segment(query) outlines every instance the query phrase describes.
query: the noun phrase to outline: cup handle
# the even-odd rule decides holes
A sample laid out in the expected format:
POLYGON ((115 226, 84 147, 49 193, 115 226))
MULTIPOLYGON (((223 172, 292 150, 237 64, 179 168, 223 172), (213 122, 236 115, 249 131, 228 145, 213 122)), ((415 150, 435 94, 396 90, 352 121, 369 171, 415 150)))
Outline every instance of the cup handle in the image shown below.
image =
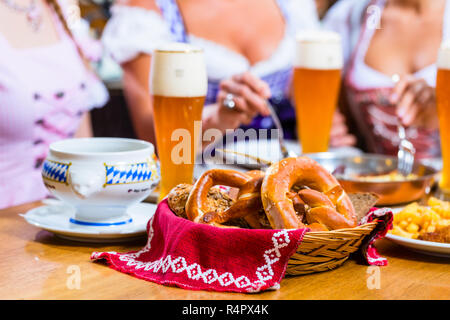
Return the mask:
POLYGON ((72 189, 76 195, 80 198, 84 199, 88 198, 102 189, 105 182, 105 169, 102 167, 96 166, 87 168, 82 166, 72 165, 70 168, 68 175, 69 180, 69 184, 72 189))

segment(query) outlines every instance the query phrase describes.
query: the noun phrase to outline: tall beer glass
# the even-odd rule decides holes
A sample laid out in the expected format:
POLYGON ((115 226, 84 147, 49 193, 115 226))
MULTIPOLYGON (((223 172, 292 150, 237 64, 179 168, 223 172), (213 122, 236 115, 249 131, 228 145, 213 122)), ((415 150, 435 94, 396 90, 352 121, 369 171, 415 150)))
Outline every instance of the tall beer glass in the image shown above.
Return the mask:
POLYGON ((450 199, 450 42, 444 42, 440 47, 437 65, 438 68, 436 85, 437 105, 440 128, 440 136, 443 164, 443 168, 441 180, 439 185, 444 197, 445 198, 450 199))
POLYGON ((152 55, 150 87, 154 111, 154 116, 156 139, 161 172, 160 193, 159 199, 164 198, 175 185, 182 183, 193 183, 193 174, 196 152, 199 146, 201 134, 201 117, 207 89, 207 76, 202 49, 183 43, 172 43, 157 48, 152 55))
POLYGON ((294 64, 293 86, 296 109, 297 127, 298 137, 302 146, 302 153, 323 152, 328 150, 333 115, 336 108, 340 85, 341 70, 343 64, 343 60, 341 40, 339 34, 333 32, 323 31, 303 31, 297 35, 296 42, 296 48, 294 64))

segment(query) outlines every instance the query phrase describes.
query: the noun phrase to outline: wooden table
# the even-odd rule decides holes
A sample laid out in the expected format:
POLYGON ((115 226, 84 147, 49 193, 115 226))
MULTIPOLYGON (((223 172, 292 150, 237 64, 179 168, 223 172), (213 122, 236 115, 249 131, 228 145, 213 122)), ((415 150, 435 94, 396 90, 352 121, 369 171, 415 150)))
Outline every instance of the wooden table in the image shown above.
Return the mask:
POLYGON ((111 269, 103 264, 90 262, 91 251, 106 251, 111 250, 122 252, 138 249, 145 245, 145 239, 132 243, 108 246, 84 244, 63 240, 48 232, 30 225, 18 214, 40 205, 40 202, 0 210, 0 299, 230 299, 450 299, 450 259, 422 255, 409 251, 386 240, 380 240, 377 244, 380 253, 389 259, 389 266, 379 268, 379 289, 376 288, 377 282, 373 281, 377 271, 350 260, 336 270, 316 274, 285 278, 281 283, 281 289, 257 294, 214 293, 210 292, 185 290, 173 287, 167 287, 135 278, 111 269), (79 290, 70 280, 74 271, 80 274, 79 290))

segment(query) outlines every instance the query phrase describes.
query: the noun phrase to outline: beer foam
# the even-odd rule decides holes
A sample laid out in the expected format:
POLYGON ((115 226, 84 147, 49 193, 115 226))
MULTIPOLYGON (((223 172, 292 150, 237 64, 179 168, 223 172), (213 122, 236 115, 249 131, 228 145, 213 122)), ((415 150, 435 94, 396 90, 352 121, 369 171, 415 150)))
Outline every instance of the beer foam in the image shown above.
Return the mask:
POLYGON ((196 97, 205 96, 207 91, 207 76, 203 53, 202 49, 185 43, 167 43, 156 48, 153 53, 152 58, 152 62, 150 82, 150 94, 169 97, 196 97))
POLYGON ((442 43, 440 48, 439 51, 437 63, 437 67, 440 69, 450 70, 450 40, 447 40, 442 43))
POLYGON ((341 69, 343 65, 343 57, 341 39, 339 34, 331 31, 315 30, 300 31, 296 36, 296 51, 294 61, 294 67, 317 69, 341 69))

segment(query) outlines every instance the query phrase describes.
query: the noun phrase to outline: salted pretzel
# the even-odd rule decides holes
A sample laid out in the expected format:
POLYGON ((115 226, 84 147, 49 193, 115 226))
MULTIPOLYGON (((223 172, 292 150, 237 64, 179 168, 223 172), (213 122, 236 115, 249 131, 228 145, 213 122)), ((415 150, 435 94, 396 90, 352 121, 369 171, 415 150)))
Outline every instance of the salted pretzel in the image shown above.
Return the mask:
MULTIPOLYGON (((244 218, 249 215, 255 214, 262 209, 260 190, 264 175, 263 171, 251 171, 244 173, 232 170, 218 169, 211 169, 202 174, 195 184, 188 198, 186 205, 186 213, 189 220, 196 222, 214 224, 221 224, 233 219, 240 218, 244 218), (228 209, 218 212, 209 212, 206 199, 209 189, 215 185, 223 185, 231 187, 238 188, 239 192, 236 201, 228 209)), ((254 219, 248 218, 248 223, 254 228, 259 226, 254 219)))
POLYGON ((321 231, 355 227, 357 223, 356 214, 350 199, 333 176, 315 161, 306 157, 284 159, 271 165, 266 172, 261 189, 261 197, 264 208, 271 225, 275 229, 294 229, 308 227, 313 231, 321 231), (293 199, 297 200, 297 205, 304 205, 304 219, 298 216, 294 208, 293 199), (296 185, 305 188, 297 192, 298 197, 292 194, 292 190, 296 185))

